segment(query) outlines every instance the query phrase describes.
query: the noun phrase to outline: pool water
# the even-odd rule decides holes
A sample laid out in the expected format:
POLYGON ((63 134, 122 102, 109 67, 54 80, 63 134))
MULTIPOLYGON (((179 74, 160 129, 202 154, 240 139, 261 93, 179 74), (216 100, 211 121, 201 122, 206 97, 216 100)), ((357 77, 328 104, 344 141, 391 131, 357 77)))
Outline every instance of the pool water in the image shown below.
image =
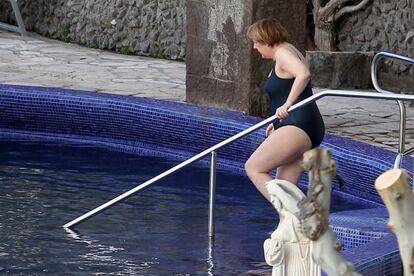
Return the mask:
MULTIPOLYGON (((263 261, 262 244, 278 223, 277 213, 259 194, 245 176, 226 171, 219 171, 217 177, 216 218, 216 236, 213 243, 207 236, 209 168, 195 164, 172 175, 127 199, 123 202, 76 227, 77 233, 65 232, 62 225, 181 162, 152 156, 140 156, 112 151, 99 147, 76 144, 60 144, 31 141, 18 141, 1 139, 0 147, 0 273, 18 274, 129 275, 241 275, 270 268, 263 261)), ((361 203, 333 199, 333 211, 366 208, 361 203)))

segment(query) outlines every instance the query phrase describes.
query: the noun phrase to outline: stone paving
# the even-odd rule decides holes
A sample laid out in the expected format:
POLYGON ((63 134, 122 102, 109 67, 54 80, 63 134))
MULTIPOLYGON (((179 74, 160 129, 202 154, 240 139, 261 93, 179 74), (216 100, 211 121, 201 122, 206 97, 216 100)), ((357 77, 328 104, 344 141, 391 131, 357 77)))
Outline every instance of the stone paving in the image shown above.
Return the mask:
POLYGON ((29 37, 24 38, 16 34, 0 30, 0 71, 2 83, 33 85, 68 88, 117 94, 145 97, 152 97, 165 100, 184 101, 185 93, 185 63, 144 57, 123 55, 102 50, 83 47, 78 45, 45 38, 31 32, 29 37))
MULTIPOLYGON (((157 59, 146 57, 123 55, 111 52, 88 48, 77 45, 45 38, 33 33, 24 38, 14 33, 0 30, 0 74, 2 83, 68 88, 132 96, 145 97, 174 101, 185 101, 185 64, 181 62, 157 59)), ((333 97, 319 99, 318 103, 329 133, 367 142, 397 152, 399 127, 399 113, 398 104, 394 101, 378 101, 370 99, 357 99, 333 97)), ((407 107, 407 125, 406 148, 412 147, 414 143, 414 108, 407 107)), ((315 92, 323 90, 322 88, 315 88, 315 92)))

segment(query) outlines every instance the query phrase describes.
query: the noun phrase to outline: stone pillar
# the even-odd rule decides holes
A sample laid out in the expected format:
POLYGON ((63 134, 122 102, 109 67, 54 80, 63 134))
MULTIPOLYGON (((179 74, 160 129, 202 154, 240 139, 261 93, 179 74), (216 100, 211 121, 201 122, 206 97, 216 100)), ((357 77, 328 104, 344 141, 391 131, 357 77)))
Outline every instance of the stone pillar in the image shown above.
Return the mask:
POLYGON ((259 19, 271 16, 279 20, 290 33, 291 42, 297 46, 301 51, 305 51, 306 33, 306 8, 305 1, 300 0, 187 0, 187 43, 186 64, 187 68, 186 81, 186 98, 187 102, 205 105, 223 107, 242 111, 255 116, 267 116, 267 97, 263 91, 263 85, 272 65, 272 61, 264 61, 254 49, 245 34, 249 25, 259 19))

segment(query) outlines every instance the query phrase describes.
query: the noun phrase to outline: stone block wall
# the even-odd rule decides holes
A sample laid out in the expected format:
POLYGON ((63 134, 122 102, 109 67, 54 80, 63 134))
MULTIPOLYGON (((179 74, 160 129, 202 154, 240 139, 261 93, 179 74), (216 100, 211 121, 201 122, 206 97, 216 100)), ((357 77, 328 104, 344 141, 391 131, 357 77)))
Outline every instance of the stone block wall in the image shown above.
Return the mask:
POLYGON ((318 87, 323 87, 335 89, 346 88, 352 88, 363 89, 372 88, 370 73, 370 68, 374 53, 372 52, 339 52, 317 51, 308 51, 306 57, 310 66, 310 70, 312 73, 312 85, 318 87))
MULTIPOLYGON (((345 52, 349 51, 364 52, 371 52, 388 51, 395 52, 410 57, 414 58, 414 1, 410 0, 377 0, 371 1, 368 6, 362 10, 345 17, 338 23, 338 50, 345 52)), ((385 88, 409 92, 414 92, 414 66, 408 66, 408 64, 403 62, 387 62, 382 65, 382 69, 379 78, 382 82, 385 88)))
MULTIPOLYGON (((44 36, 85 45, 89 47, 113 50, 126 54, 132 54, 182 60, 185 56, 185 44, 186 38, 185 27, 186 23, 185 10, 185 0, 104 0, 19 0, 18 3, 27 29, 38 33, 44 36)), ((0 21, 15 24, 13 13, 9 1, 0 1, 0 21)))

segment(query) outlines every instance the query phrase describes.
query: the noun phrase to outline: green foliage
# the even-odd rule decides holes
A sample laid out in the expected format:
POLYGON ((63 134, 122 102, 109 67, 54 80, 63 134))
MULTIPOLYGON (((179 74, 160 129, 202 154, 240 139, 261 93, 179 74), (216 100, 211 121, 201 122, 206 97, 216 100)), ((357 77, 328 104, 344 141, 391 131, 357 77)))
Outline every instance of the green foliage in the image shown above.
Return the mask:
POLYGON ((86 47, 96 49, 98 48, 98 45, 97 44, 93 42, 90 42, 86 44, 86 47))
POLYGON ((119 47, 121 48, 116 48, 116 52, 121 54, 128 55, 133 53, 129 50, 129 48, 127 47, 119 47))
POLYGON ((68 43, 71 42, 72 39, 70 35, 71 31, 70 32, 71 26, 70 24, 65 24, 63 27, 62 34, 63 32, 63 40, 68 43))

